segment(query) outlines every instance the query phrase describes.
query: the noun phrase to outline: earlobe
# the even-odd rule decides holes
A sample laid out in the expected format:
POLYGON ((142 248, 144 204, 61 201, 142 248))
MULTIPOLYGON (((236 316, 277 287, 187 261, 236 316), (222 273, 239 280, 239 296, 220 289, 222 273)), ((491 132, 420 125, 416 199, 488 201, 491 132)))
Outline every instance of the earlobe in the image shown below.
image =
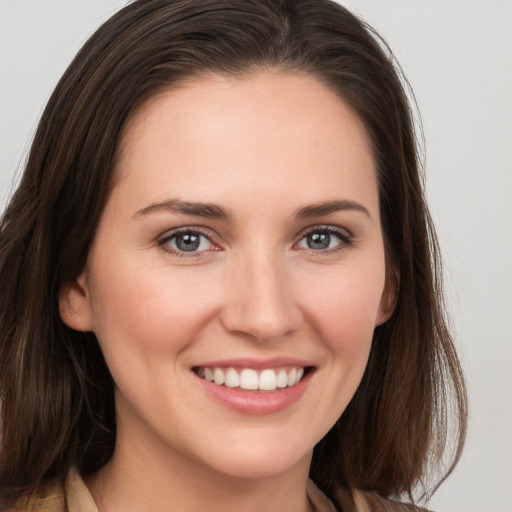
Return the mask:
POLYGON ((386 272, 386 279, 384 289, 381 298, 378 314, 376 319, 375 326, 381 325, 387 321, 392 315, 395 309, 398 297, 400 280, 399 272, 396 267, 393 267, 386 272))
POLYGON ((75 330, 84 332, 93 331, 93 326, 92 317, 87 288, 85 284, 85 277, 82 273, 79 277, 74 280, 62 284, 59 294, 59 311, 62 321, 69 327, 75 330))

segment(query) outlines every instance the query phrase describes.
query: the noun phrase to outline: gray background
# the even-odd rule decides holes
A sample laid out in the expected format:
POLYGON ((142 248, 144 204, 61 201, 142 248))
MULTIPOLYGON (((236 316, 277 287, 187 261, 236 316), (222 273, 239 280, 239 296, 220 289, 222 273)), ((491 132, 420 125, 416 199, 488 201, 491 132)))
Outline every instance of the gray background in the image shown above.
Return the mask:
MULTIPOLYGON (((430 508, 442 512, 512 512, 512 338, 509 321, 512 316, 512 12, 512 0, 353 0, 342 2, 363 16, 387 39, 401 63, 414 89, 423 118, 427 157, 427 189, 445 260, 446 284, 453 323, 468 378, 472 410, 471 427, 466 451, 460 465, 431 501, 430 508)), ((119 0, 0 0, 0 205, 4 204, 31 140, 37 120, 56 82, 78 49, 101 22, 127 2, 119 0)))

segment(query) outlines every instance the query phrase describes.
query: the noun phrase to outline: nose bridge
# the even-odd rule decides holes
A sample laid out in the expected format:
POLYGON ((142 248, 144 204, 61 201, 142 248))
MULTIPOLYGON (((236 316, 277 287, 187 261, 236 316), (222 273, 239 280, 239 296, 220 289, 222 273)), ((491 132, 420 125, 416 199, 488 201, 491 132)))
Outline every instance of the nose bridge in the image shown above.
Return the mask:
POLYGON ((281 257, 267 247, 254 250, 240 258, 237 262, 230 289, 230 295, 225 306, 223 317, 224 326, 230 331, 236 331, 247 334, 261 341, 267 340, 288 334, 297 328, 302 317, 295 301, 292 278, 281 257))

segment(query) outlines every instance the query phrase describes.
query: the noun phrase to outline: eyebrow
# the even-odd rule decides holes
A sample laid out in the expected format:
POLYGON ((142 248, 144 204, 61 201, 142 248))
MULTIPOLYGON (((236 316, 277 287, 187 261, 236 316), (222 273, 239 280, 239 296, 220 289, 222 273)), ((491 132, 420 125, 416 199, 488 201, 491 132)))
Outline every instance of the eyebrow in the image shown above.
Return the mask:
POLYGON ((350 200, 332 200, 334 201, 323 202, 306 206, 297 210, 294 216, 298 219, 308 219, 308 218, 325 216, 340 211, 345 211, 350 210, 363 213, 364 214, 371 219, 371 216, 368 210, 361 204, 350 200))
POLYGON ((232 216, 229 211, 217 205, 209 203, 188 202, 175 199, 171 199, 160 202, 154 203, 136 212, 133 217, 136 218, 155 212, 164 211, 176 213, 222 220, 231 220, 232 216))
MULTIPOLYGON (((171 199, 151 204, 135 213, 132 218, 141 217, 155 212, 164 211, 221 220, 230 221, 233 216, 229 211, 217 205, 211 203, 191 202, 182 201, 175 199, 171 199)), ((326 216, 333 213, 350 210, 360 212, 371 218, 369 211, 362 205, 354 201, 346 200, 334 200, 305 206, 295 211, 295 219, 307 219, 317 217, 326 216)))

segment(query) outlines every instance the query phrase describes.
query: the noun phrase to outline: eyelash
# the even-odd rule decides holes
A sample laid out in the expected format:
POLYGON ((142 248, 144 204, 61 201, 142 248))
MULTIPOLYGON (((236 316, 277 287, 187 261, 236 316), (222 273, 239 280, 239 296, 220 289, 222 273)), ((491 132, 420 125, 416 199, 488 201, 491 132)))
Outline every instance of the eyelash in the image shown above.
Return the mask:
POLYGON ((304 248, 312 254, 318 255, 316 254, 326 255, 349 249, 354 246, 354 238, 352 234, 345 229, 330 225, 316 225, 305 229, 299 234, 299 241, 293 245, 297 245, 308 236, 314 234, 323 234, 336 235, 339 239, 340 242, 335 247, 322 250, 317 250, 309 248, 304 248))
MULTIPOLYGON (((207 232, 200 227, 191 226, 189 227, 178 228, 172 231, 167 233, 158 239, 158 245, 162 250, 175 256, 193 258, 201 257, 205 251, 190 251, 190 252, 173 249, 167 244, 180 235, 191 234, 200 235, 204 237, 214 246, 219 247, 212 238, 211 232, 207 232)), ((218 249, 209 249, 212 250, 220 250, 218 249)))
MULTIPOLYGON (((167 233, 157 240, 158 246, 164 251, 179 257, 197 258, 202 256, 204 252, 220 250, 218 245, 212 238, 212 234, 200 227, 191 226, 187 227, 179 228, 167 233), (180 251, 172 248, 167 244, 180 235, 186 234, 193 234, 205 237, 217 249, 209 249, 201 251, 180 251)), ((299 236, 299 240, 294 244, 294 248, 308 236, 314 234, 322 234, 336 235, 340 241, 335 247, 322 250, 317 250, 309 248, 303 248, 307 251, 316 255, 321 254, 326 255, 349 249, 354 245, 354 237, 345 229, 328 225, 317 225, 308 228, 302 231, 299 236)))

